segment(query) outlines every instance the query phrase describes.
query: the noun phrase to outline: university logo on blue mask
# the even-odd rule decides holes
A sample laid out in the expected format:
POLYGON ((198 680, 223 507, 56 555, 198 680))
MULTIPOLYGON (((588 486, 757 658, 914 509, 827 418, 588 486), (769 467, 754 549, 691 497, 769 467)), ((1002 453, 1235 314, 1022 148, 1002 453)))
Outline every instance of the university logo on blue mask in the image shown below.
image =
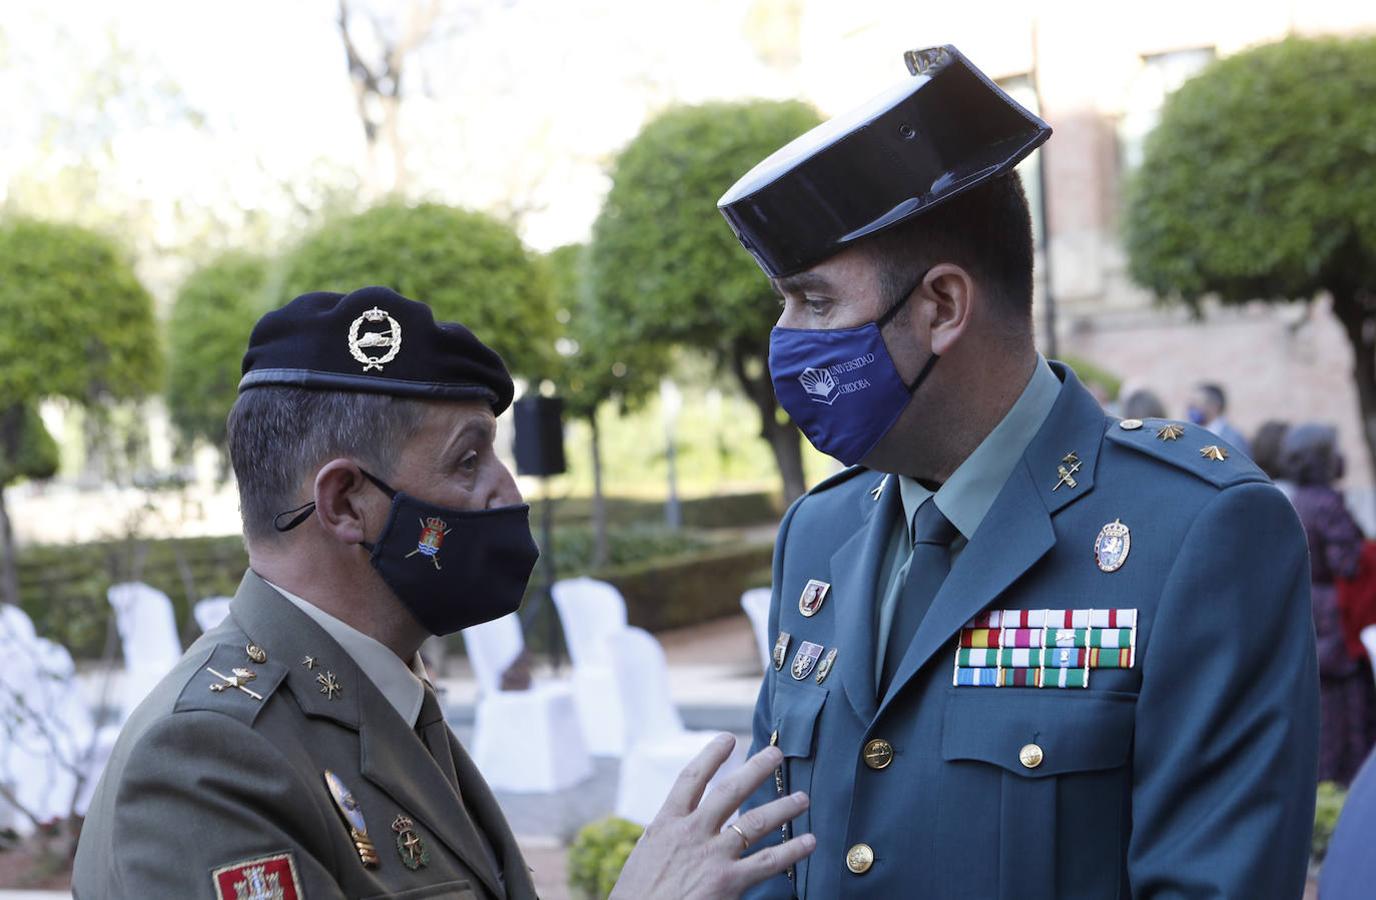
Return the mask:
POLYGON ((911 385, 905 383, 896 369, 880 331, 911 296, 911 292, 875 322, 848 329, 800 329, 776 327, 771 331, 769 364, 771 376, 779 403, 817 449, 851 466, 858 463, 868 455, 898 419, 913 393, 927 376, 938 358, 934 353, 911 385))

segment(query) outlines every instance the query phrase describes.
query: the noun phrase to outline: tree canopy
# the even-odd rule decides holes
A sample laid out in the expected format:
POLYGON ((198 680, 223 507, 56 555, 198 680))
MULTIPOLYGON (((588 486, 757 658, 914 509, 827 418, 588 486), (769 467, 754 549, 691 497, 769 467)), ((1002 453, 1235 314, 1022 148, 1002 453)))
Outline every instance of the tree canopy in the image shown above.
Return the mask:
POLYGON ((236 398, 241 362, 253 325, 266 307, 264 288, 269 268, 266 259, 242 252, 231 252, 218 257, 188 276, 177 293, 168 324, 168 373, 166 395, 170 416, 184 447, 199 439, 214 447, 223 448, 226 440, 226 418, 236 398))
POLYGON ((1192 303, 1210 292, 1225 301, 1309 298, 1321 291, 1359 285, 1376 286, 1376 102, 1376 38, 1354 39, 1293 39, 1254 49, 1216 62, 1168 98, 1159 123, 1145 143, 1143 161, 1130 190, 1124 229, 1133 278, 1162 296, 1176 296, 1192 303))
POLYGON ((768 335, 779 312, 771 285, 715 209, 716 200, 741 176, 763 158, 820 121, 814 109, 800 102, 748 101, 673 108, 648 123, 617 159, 612 175, 613 185, 594 227, 590 256, 590 287, 613 328, 641 341, 678 343, 708 351, 733 372, 761 412, 763 436, 771 443, 790 497, 803 491, 797 429, 780 421, 767 371, 768 335))
POLYGON ((551 364, 557 325, 545 273, 509 226, 482 213, 431 203, 410 206, 393 202, 327 224, 306 238, 286 259, 277 301, 282 303, 301 293, 324 290, 347 292, 369 285, 383 285, 432 306, 438 319, 461 322, 500 353, 514 373, 541 378, 551 364))

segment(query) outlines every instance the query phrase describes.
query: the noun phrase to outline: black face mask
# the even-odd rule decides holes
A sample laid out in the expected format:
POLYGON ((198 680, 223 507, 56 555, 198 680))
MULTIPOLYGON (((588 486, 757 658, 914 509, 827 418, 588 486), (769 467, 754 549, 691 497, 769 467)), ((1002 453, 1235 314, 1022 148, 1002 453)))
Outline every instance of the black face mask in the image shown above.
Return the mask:
MULTIPOLYGON (((372 483, 392 498, 391 512, 376 543, 361 542, 371 553, 370 562, 407 609, 432 634, 445 635, 510 614, 519 608, 539 553, 529 527, 529 505, 523 504, 483 510, 460 510, 437 506, 396 490, 370 473, 362 472, 372 483)), ((314 503, 277 516, 296 515, 288 524, 274 523, 278 531, 292 530, 314 511, 314 503)))

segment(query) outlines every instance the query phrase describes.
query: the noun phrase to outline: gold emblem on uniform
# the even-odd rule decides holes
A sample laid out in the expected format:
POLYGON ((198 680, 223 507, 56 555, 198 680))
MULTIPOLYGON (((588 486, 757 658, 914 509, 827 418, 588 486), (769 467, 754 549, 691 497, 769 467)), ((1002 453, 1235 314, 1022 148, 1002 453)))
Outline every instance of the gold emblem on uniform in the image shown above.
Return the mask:
POLYGON ((772 659, 775 671, 781 670, 787 658, 787 650, 791 640, 791 635, 787 632, 781 631, 776 640, 772 653, 772 659))
POLYGON ((263 699, 262 695, 247 687, 246 684, 256 679, 257 674, 248 668, 232 668, 233 676, 226 675, 207 665, 207 671, 221 679, 221 683, 212 683, 209 687, 212 692, 219 693, 233 687, 259 701, 263 699))
POLYGON ((1106 573, 1116 572, 1125 563, 1131 548, 1131 536, 1129 528, 1118 519, 1102 527, 1094 543, 1094 552, 1096 563, 1101 570, 1106 573))
POLYGON ((1184 434, 1184 427, 1176 423, 1168 423, 1160 428, 1156 434, 1157 439, 1164 441, 1173 441, 1178 439, 1184 434))
POLYGON ((854 874, 863 874, 869 871, 874 862, 875 856, 873 850, 867 843, 857 843, 847 852, 846 863, 848 870, 854 874))
POLYGON ((401 325, 394 318, 378 307, 373 307, 352 321, 348 337, 348 347, 353 358, 363 364, 363 372, 374 370, 381 371, 383 366, 393 360, 398 354, 402 341, 401 325), (366 325, 374 329, 381 324, 386 330, 360 330, 366 325), (381 351, 376 355, 369 355, 368 350, 381 351))
POLYGON ((245 648, 245 652, 248 658, 253 662, 257 664, 262 664, 267 662, 267 654, 262 648, 252 643, 248 643, 245 648))
POLYGON ((1064 485, 1072 489, 1079 485, 1073 475, 1080 470, 1082 464, 1076 453, 1072 452, 1066 455, 1058 466, 1057 471, 1059 477, 1057 482, 1053 485, 1052 491, 1054 492, 1064 485))
POLYGON ((316 680, 320 687, 319 693, 326 695, 329 700, 335 699, 336 695, 342 692, 342 687, 333 672, 324 672, 317 675, 316 680))
POLYGON ((1200 452, 1201 456, 1208 460, 1217 461, 1224 461, 1229 457, 1226 449, 1218 445, 1209 445, 1201 448, 1200 452))
POLYGON ((428 850, 415 830, 414 821, 409 817, 398 813, 391 826, 392 830, 396 833, 396 846, 403 863, 408 869, 416 870, 429 864, 430 858, 428 850))
POLYGON ((819 611, 831 587, 829 583, 814 579, 810 579, 806 584, 800 596, 799 603, 799 611, 805 617, 812 617, 819 611))
POLYGON ((837 648, 832 648, 821 661, 817 667, 815 678, 816 683, 820 685, 827 679, 833 667, 838 652, 837 648))
POLYGON ((1019 752, 1019 759, 1022 765, 1028 769, 1035 769, 1044 761, 1044 754, 1042 748, 1038 745, 1034 743, 1029 743, 1021 748, 1019 752))
POLYGON ((323 773, 325 782, 338 811, 349 829, 351 838, 362 863, 365 867, 376 868, 379 862, 374 845, 369 836, 361 808, 352 793, 332 771, 326 769, 323 773))

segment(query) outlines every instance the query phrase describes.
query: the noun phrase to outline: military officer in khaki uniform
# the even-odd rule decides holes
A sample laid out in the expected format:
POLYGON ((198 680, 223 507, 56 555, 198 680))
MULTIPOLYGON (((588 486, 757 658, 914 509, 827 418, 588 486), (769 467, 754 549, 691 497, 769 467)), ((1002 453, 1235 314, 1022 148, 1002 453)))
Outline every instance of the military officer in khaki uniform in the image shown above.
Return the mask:
MULTIPOLYGON (((784 790, 806 789, 813 805, 789 828, 816 832, 819 849, 791 872, 751 889, 751 900, 874 898, 997 900, 1097 898, 1296 898, 1302 893, 1313 821, 1318 680, 1305 538, 1290 504, 1238 450, 1193 423, 1110 419, 1067 367, 1037 354, 1032 323, 1033 245, 1028 204, 1014 167, 1051 132, 948 45, 909 53, 910 75, 874 103, 822 125, 762 162, 722 198, 722 211, 783 298, 780 319, 770 338, 770 371, 779 401, 815 446, 850 466, 793 504, 780 525, 769 622, 777 648, 754 714, 755 743, 782 748, 786 763, 747 805, 764 804, 784 790)), ((759 842, 778 846, 783 830, 759 842)))
MULTIPOLYGON (((510 403, 514 387, 500 358, 461 325, 435 322, 429 308, 383 287, 348 294, 310 293, 260 319, 251 338, 228 434, 251 563, 223 624, 204 635, 137 709, 121 733, 85 821, 75 864, 74 893, 82 900, 145 898, 240 900, 361 897, 534 899, 532 876, 488 787, 446 724, 417 652, 423 640, 517 610, 537 554, 516 484, 493 450, 495 419, 510 403)), ((758 755, 703 798, 704 784, 729 753, 730 741, 718 739, 690 766, 626 866, 618 897, 730 897, 811 851, 808 835, 767 857, 740 858, 745 846, 806 807, 806 797, 794 795, 725 827, 732 810, 781 762, 777 751, 758 755)))

